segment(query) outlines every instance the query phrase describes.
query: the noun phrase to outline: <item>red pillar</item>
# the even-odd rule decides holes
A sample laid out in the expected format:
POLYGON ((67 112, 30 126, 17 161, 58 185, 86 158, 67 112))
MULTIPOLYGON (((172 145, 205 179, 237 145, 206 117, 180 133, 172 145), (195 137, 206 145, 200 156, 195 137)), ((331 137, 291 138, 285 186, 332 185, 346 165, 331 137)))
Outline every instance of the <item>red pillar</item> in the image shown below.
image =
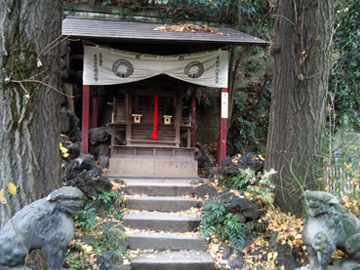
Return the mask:
POLYGON ((191 147, 196 147, 196 103, 197 87, 193 87, 192 90, 191 108, 191 143, 191 147))
POLYGON ((89 124, 89 115, 90 95, 90 89, 89 85, 83 85, 83 97, 82 116, 82 147, 86 155, 88 152, 88 144, 89 124))
POLYGON ((228 109, 228 90, 227 88, 223 88, 221 92, 221 106, 220 127, 218 140, 217 155, 217 157, 218 164, 219 166, 221 161, 225 156, 226 158, 226 151, 227 129, 228 109))
POLYGON ((92 102, 92 128, 96 128, 97 126, 97 86, 93 86, 92 89, 93 92, 92 95, 93 93, 92 97, 93 95, 92 102))

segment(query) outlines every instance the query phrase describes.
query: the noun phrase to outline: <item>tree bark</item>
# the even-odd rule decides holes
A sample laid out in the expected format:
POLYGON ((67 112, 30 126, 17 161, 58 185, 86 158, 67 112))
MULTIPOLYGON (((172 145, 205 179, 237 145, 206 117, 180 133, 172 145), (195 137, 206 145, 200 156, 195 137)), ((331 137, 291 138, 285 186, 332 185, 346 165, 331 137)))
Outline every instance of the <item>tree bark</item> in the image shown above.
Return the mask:
POLYGON ((297 214, 302 214, 301 194, 303 190, 313 188, 318 176, 319 171, 322 167, 321 160, 316 156, 324 153, 323 142, 325 133, 326 103, 327 94, 334 19, 334 0, 287 0, 278 2, 278 10, 274 41, 271 50, 274 57, 274 63, 273 88, 271 105, 265 169, 269 170, 273 167, 278 173, 273 179, 277 186, 275 200, 284 212, 291 211, 297 214))
MULTIPOLYGON (((18 195, 9 195, 13 214, 21 208, 38 199, 45 197, 53 190, 61 186, 59 144, 59 94, 51 88, 37 82, 29 82, 29 80, 39 80, 60 90, 60 69, 59 46, 52 49, 47 53, 42 51, 46 46, 60 35, 62 15, 62 0, 0 0, 0 188, 7 188, 9 181, 17 185, 18 195), (36 66, 38 56, 42 63, 41 67, 36 66)), ((8 221, 10 213, 8 205, 0 205, 0 228, 8 221)))

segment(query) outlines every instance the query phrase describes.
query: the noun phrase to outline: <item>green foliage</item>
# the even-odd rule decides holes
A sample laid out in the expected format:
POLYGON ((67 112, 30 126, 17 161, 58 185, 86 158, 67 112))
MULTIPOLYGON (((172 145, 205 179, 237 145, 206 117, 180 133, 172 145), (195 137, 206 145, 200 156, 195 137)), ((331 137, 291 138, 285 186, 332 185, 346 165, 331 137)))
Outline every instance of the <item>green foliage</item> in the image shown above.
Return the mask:
POLYGON ((106 191, 100 194, 99 193, 98 199, 103 201, 105 205, 105 210, 107 214, 114 214, 116 219, 121 219, 123 215, 121 210, 119 212, 119 209, 125 208, 124 196, 124 192, 118 190, 114 191, 110 190, 111 191, 106 191))
POLYGON ((329 104, 333 103, 332 119, 336 121, 335 131, 338 125, 351 125, 360 130, 360 99, 358 85, 360 78, 360 27, 360 0, 353 1, 341 1, 337 2, 336 13, 336 18, 334 38, 334 49, 332 66, 332 70, 330 76, 329 90, 331 94, 329 98, 329 104))
POLYGON ((275 185, 271 181, 271 176, 277 172, 273 168, 268 172, 265 171, 263 174, 259 173, 256 175, 255 171, 249 169, 243 169, 239 168, 239 174, 230 177, 224 180, 223 184, 228 188, 233 189, 239 190, 243 190, 249 192, 250 198, 254 201, 259 201, 264 202, 269 205, 272 206, 274 202, 274 193, 275 185))
POLYGON ((84 252, 83 248, 82 248, 81 244, 77 243, 74 243, 74 245, 70 246, 68 251, 66 254, 66 262, 65 260, 67 270, 94 270, 94 267, 86 260, 86 256, 88 256, 87 252, 84 252))
POLYGON ((94 212, 96 209, 92 207, 93 202, 88 204, 84 207, 84 208, 79 214, 75 215, 74 219, 76 223, 78 223, 79 228, 84 230, 87 231, 92 231, 96 229, 99 225, 99 223, 94 212))
POLYGON ((105 251, 109 251, 113 253, 113 255, 114 259, 119 260, 123 260, 126 255, 125 249, 124 248, 122 239, 126 239, 125 231, 120 230, 120 229, 113 228, 111 229, 106 229, 95 237, 93 245, 94 247, 94 252, 98 254, 102 254, 105 251))
POLYGON ((243 225, 238 217, 232 213, 227 213, 223 204, 220 199, 218 200, 211 198, 205 202, 202 210, 202 214, 200 218, 200 231, 204 237, 209 237, 217 239, 220 241, 224 241, 229 240, 234 248, 237 250, 242 250, 244 246, 245 237, 246 237, 245 233, 243 229, 243 225))

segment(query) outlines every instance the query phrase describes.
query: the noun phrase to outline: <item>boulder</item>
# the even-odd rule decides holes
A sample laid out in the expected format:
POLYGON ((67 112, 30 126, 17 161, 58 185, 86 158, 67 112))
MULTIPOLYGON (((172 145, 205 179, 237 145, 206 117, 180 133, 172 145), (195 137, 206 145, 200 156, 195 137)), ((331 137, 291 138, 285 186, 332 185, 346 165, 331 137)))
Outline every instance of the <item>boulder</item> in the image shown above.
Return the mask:
POLYGON ((198 166, 200 169, 209 168, 213 167, 215 165, 214 162, 213 158, 207 153, 203 146, 199 145, 197 145, 198 150, 196 151, 195 160, 199 161, 198 162, 198 166))
POLYGON ((99 143, 96 145, 90 145, 89 148, 89 153, 92 155, 98 160, 100 156, 110 156, 110 144, 111 144, 110 140, 108 141, 103 143, 99 143))
POLYGON ((64 107, 63 107, 60 112, 60 132, 63 134, 68 134, 72 132, 76 127, 78 127, 80 121, 78 117, 70 110, 64 107))
POLYGON ((79 161, 77 160, 68 160, 70 161, 66 162, 62 168, 62 178, 64 182, 67 182, 71 180, 76 178, 81 171, 79 167, 79 161))
POLYGON ((260 212, 257 204, 248 200, 244 198, 241 198, 237 196, 232 192, 226 192, 217 197, 219 199, 222 201, 225 208, 227 212, 235 213, 238 214, 239 218, 244 222, 247 220, 254 220, 259 218, 260 212))
POLYGON ((208 196, 211 197, 217 194, 217 190, 213 187, 208 184, 204 184, 202 185, 197 187, 192 190, 192 194, 195 196, 202 197, 200 198, 205 198, 206 195, 210 195, 208 196))
POLYGON ((88 174, 92 176, 93 178, 100 177, 103 173, 102 169, 98 167, 96 167, 92 168, 89 172, 88 170, 88 174))
POLYGON ((242 155, 237 155, 233 157, 232 156, 233 163, 237 165, 239 167, 244 169, 249 168, 256 171, 259 171, 263 169, 264 161, 264 159, 260 157, 257 153, 253 152, 247 152, 242 155))
POLYGON ((105 142, 110 141, 111 137, 111 134, 106 130, 102 128, 93 128, 89 130, 89 141, 91 145, 95 146, 105 142))
POLYGON ((113 253, 109 251, 105 251, 102 255, 98 256, 97 261, 97 265, 99 270, 118 270, 122 264, 122 260, 116 259, 115 258, 113 255, 113 253))
POLYGON ((105 176, 100 176, 100 177, 93 180, 90 185, 91 186, 99 193, 100 193, 111 190, 113 186, 108 178, 104 177, 105 176))
POLYGON ((233 248, 227 245, 223 244, 220 246, 220 250, 222 250, 222 258, 224 259, 228 259, 231 255, 233 252, 233 248))
POLYGON ((89 171, 93 169, 93 168, 97 166, 92 155, 84 155, 77 159, 79 162, 79 166, 82 172, 83 171, 89 171))
POLYGON ((82 152, 82 150, 80 146, 76 144, 72 143, 71 144, 65 143, 64 142, 63 146, 68 149, 69 156, 68 159, 75 159, 79 157, 80 157, 80 156, 82 152))
POLYGON ((111 159, 107 156, 101 155, 100 157, 99 155, 98 161, 99 165, 103 168, 108 168, 109 166, 109 159, 111 159))
POLYGON ((81 142, 82 140, 82 130, 81 132, 80 128, 76 127, 69 135, 71 141, 74 142, 81 142))
POLYGON ((243 253, 241 252, 237 252, 239 253, 233 253, 228 260, 228 264, 231 270, 232 269, 242 269, 245 263, 243 259, 243 253))

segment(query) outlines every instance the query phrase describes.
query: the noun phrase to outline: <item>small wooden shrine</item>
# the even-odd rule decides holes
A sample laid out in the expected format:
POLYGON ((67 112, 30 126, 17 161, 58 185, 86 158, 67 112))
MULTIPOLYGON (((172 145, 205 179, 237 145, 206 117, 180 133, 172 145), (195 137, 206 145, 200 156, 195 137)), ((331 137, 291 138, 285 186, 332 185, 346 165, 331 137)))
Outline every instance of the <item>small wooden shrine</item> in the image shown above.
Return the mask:
POLYGON ((92 45, 84 46, 82 137, 82 146, 87 153, 88 143, 90 93, 92 93, 93 127, 97 124, 97 87, 103 85, 118 85, 124 98, 113 98, 109 105, 112 106, 111 127, 112 132, 110 170, 110 174, 130 176, 186 176, 193 177, 197 175, 197 163, 194 159, 195 135, 195 103, 197 86, 221 89, 221 109, 218 145, 218 161, 226 156, 226 129, 228 114, 228 98, 227 94, 229 59, 228 52, 231 46, 268 45, 265 41, 226 27, 218 27, 217 33, 203 32, 158 31, 163 25, 157 24, 108 20, 69 18, 63 20, 62 35, 80 39, 92 45), (159 78, 157 82, 144 88, 137 83, 152 77, 159 78), (191 98, 191 106, 184 107, 182 100, 188 94, 191 98), (166 84, 166 77, 173 77, 171 84, 166 84), (157 54, 149 53, 151 48, 156 49, 157 54), (170 55, 164 51, 171 51, 170 55), (185 144, 182 138, 186 138, 185 144))

